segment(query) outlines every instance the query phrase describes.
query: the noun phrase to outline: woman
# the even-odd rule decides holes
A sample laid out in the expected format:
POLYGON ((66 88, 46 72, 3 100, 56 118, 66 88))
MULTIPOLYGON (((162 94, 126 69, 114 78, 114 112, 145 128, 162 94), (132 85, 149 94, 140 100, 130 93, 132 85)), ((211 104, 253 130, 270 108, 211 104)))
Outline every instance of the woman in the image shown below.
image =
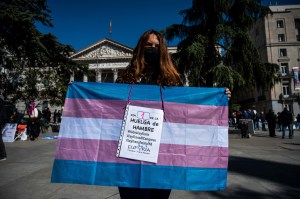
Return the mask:
MULTIPOLYGON (((121 83, 128 83, 155 84, 163 86, 178 86, 182 85, 180 75, 176 69, 173 64, 167 48, 166 42, 162 34, 154 30, 149 30, 144 33, 140 38, 136 47, 133 52, 133 56, 129 64, 122 74, 117 78, 116 82, 121 83)), ((169 198, 171 191, 170 189, 152 189, 123 187, 119 187, 119 191, 121 199, 165 199, 169 198)), ((231 97, 229 89, 225 89, 229 99, 231 97)), ((72 83, 70 81, 69 85, 72 83)))
POLYGON ((154 30, 149 30, 143 34, 139 40, 137 45, 133 52, 133 56, 128 67, 125 70, 122 75, 118 77, 117 82, 122 83, 133 83, 152 84, 156 84, 164 86, 173 86, 182 85, 180 79, 180 75, 177 71, 173 64, 170 56, 168 52, 166 43, 162 35, 158 32, 154 30))
MULTIPOLYGON (((133 56, 128 67, 125 70, 117 79, 117 82, 122 83, 132 83, 151 84, 155 84, 163 86, 178 86, 183 84, 180 79, 180 75, 176 69, 173 64, 167 48, 166 42, 162 34, 154 30, 149 30, 144 33, 140 38, 136 47, 133 52, 133 56)), ((165 199, 169 198, 171 191, 170 189, 143 189, 137 188, 119 187, 119 192, 122 199, 132 198, 147 199, 165 199)), ((226 88, 226 93, 230 98, 230 91, 226 88)))

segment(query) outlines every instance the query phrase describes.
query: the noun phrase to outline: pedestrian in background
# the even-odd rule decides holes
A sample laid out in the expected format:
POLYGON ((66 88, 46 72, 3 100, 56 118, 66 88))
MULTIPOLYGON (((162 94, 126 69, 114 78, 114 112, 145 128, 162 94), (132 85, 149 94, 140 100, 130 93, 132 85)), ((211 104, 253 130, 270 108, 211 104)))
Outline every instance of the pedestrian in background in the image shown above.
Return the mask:
POLYGON ((27 124, 27 129, 28 135, 31 141, 33 141, 39 136, 40 132, 39 117, 41 117, 37 108, 34 101, 31 101, 29 105, 28 112, 29 118, 27 124))
POLYGON ((262 129, 263 131, 267 131, 266 128, 266 123, 265 116, 264 112, 261 112, 260 116, 262 125, 262 129))
POLYGON ((254 117, 254 122, 253 120, 254 124, 254 130, 257 130, 255 129, 259 130, 260 126, 259 128, 259 123, 261 120, 261 114, 257 111, 254 117))
POLYGON ((266 117, 265 117, 268 124, 269 130, 269 135, 270 137, 274 137, 276 136, 275 132, 276 124, 276 116, 273 110, 271 108, 268 113, 266 115, 266 117))
POLYGON ((46 108, 45 115, 45 117, 48 123, 50 123, 51 117, 51 112, 49 108, 46 108))
POLYGON ((53 114, 53 122, 56 123, 57 123, 57 110, 56 108, 53 114))
POLYGON ((248 122, 244 120, 244 121, 241 122, 241 134, 242 136, 240 137, 245 138, 250 138, 248 128, 248 122))
POLYGON ((60 123, 62 118, 62 114, 60 110, 58 110, 57 115, 57 122, 60 123))
POLYGON ((288 108, 283 108, 285 109, 281 112, 280 116, 282 123, 282 139, 286 138, 285 137, 285 132, 287 127, 288 128, 289 134, 289 138, 292 139, 293 137, 293 131, 292 127, 293 123, 293 116, 291 112, 286 109, 288 108))
POLYGON ((243 117, 242 110, 241 112, 240 107, 238 111, 236 111, 236 123, 235 128, 237 129, 240 123, 240 119, 244 118, 243 117))
POLYGON ((300 129, 300 114, 298 113, 296 117, 296 129, 300 129))
POLYGON ((281 132, 282 130, 282 120, 280 114, 281 116, 281 112, 278 112, 277 114, 276 123, 278 131, 281 132))
POLYGON ((6 160, 7 156, 5 147, 2 137, 2 130, 7 121, 8 117, 7 115, 7 111, 5 110, 5 106, 4 102, 0 97, 0 131, 1 129, 0 136, 0 161, 2 161, 6 160))

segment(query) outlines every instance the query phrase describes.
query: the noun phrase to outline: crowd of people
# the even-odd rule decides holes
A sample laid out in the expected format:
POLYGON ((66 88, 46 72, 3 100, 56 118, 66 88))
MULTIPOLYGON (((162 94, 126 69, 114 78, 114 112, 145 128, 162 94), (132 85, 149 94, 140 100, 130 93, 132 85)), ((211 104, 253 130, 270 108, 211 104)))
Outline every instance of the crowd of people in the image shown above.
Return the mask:
POLYGON ((8 114, 7 112, 5 117, 6 117, 3 121, 2 128, 5 123, 9 123, 26 124, 27 126, 27 135, 30 140, 34 140, 38 137, 41 132, 45 134, 51 122, 52 123, 60 123, 61 121, 62 115, 62 111, 60 110, 55 110, 52 114, 49 108, 45 108, 41 111, 38 104, 37 103, 36 105, 34 101, 31 101, 31 102, 27 104, 26 109, 24 113, 19 112, 15 106, 13 106, 13 108, 8 114))
POLYGON ((48 123, 52 122, 55 123, 60 123, 62 118, 62 111, 60 110, 55 109, 55 111, 53 113, 53 118, 52 116, 51 118, 52 114, 49 108, 47 108, 43 110, 42 112, 42 116, 48 123))
POLYGON ((244 130, 247 128, 242 126, 245 124, 243 119, 252 120, 253 126, 253 130, 256 130, 269 131, 269 137, 276 137, 276 130, 283 133, 281 136, 283 140, 286 136, 285 132, 288 128, 289 135, 288 135, 291 140, 293 137, 293 126, 294 124, 296 129, 300 129, 300 113, 294 118, 293 114, 286 108, 283 109, 282 112, 278 112, 277 115, 271 108, 266 114, 262 111, 257 111, 254 106, 252 109, 248 109, 235 111, 230 114, 229 119, 229 126, 230 126, 244 130), (269 129, 267 130, 266 125, 269 129))
POLYGON ((7 155, 6 153, 5 146, 2 139, 2 130, 7 123, 14 123, 26 125, 26 133, 29 140, 34 140, 38 137, 41 132, 45 133, 50 123, 60 123, 62 118, 62 110, 55 110, 52 114, 49 108, 45 108, 42 112, 38 108, 39 105, 32 101, 28 103, 24 112, 24 113, 19 112, 14 104, 6 102, 0 98, 0 131, 1 129, 0 136, 0 161, 6 160, 7 155))
POLYGON ((49 108, 44 108, 41 112, 34 103, 32 101, 27 110, 29 116, 26 123, 27 125, 27 135, 29 136, 30 140, 34 140, 38 137, 41 132, 45 134, 51 122, 52 124, 60 123, 62 118, 62 111, 60 110, 55 109, 54 113, 53 111, 53 117, 49 108))

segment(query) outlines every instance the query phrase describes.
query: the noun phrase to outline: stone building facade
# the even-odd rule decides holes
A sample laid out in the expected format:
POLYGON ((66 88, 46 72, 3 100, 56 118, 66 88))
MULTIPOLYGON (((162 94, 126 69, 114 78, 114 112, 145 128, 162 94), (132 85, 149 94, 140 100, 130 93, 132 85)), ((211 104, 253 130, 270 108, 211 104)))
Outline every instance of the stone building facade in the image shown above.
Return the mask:
POLYGON ((248 106, 256 106, 256 110, 267 111, 272 108, 276 112, 281 112, 285 106, 286 107, 293 112, 294 115, 300 113, 300 85, 298 75, 299 75, 300 59, 300 4, 298 5, 291 5, 269 6, 273 13, 268 15, 256 23, 250 33, 251 39, 258 49, 262 63, 274 63, 280 65, 280 71, 279 73, 280 81, 271 89, 257 91, 256 89, 250 89, 252 94, 250 97, 248 92, 238 100, 248 103, 248 106))
POLYGON ((89 74, 74 74, 71 76, 71 80, 87 82, 115 82, 118 75, 129 63, 132 56, 133 49, 124 45, 109 39, 105 38, 98 42, 87 47, 77 52, 70 56, 71 59, 82 64, 87 64, 89 69, 89 74))

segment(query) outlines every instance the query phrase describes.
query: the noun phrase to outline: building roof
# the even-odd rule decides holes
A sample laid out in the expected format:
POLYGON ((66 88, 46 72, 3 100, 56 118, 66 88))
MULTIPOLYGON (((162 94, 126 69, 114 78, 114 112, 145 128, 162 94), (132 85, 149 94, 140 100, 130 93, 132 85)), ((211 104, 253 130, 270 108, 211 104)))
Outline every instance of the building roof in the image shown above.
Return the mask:
POLYGON ((295 4, 297 5, 273 5, 268 7, 270 8, 272 12, 287 12, 288 10, 295 9, 300 9, 300 4, 295 4))

